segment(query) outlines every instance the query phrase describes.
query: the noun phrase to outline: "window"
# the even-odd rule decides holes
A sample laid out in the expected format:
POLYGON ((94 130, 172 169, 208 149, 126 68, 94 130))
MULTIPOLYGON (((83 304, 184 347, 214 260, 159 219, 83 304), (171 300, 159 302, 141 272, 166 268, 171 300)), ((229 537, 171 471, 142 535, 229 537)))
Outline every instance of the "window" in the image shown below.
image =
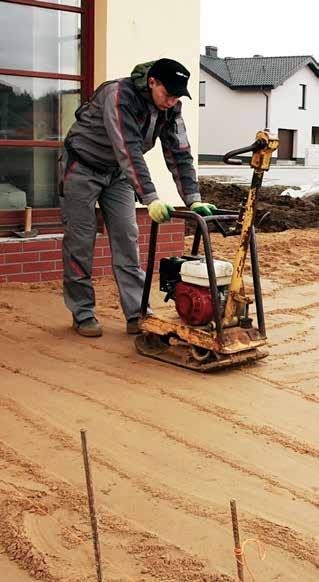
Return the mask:
POLYGON ((301 106, 300 104, 299 109, 301 109, 305 110, 306 108, 306 85, 304 84, 300 84, 301 90, 301 106))
POLYGON ((205 106, 206 104, 206 81, 200 81, 199 88, 199 106, 205 106))
POLYGON ((313 126, 312 129, 312 144, 319 144, 319 127, 313 126))
POLYGON ((10 207, 17 208, 15 200, 19 200, 20 209, 27 205, 39 208, 54 207, 58 205, 57 186, 57 159, 65 136, 74 119, 74 110, 89 96, 93 88, 93 41, 92 37, 93 27, 92 2, 88 0, 23 0, 0 0, 0 171, 0 210, 10 207), (11 194, 13 203, 8 205, 11 194))

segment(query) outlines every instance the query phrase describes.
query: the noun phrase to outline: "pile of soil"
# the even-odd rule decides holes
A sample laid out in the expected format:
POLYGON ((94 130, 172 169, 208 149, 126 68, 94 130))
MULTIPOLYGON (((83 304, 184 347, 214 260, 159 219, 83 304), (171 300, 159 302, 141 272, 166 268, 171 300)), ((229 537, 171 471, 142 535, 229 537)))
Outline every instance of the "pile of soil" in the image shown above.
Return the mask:
MULTIPOLYGON (((262 187, 259 192, 257 212, 256 220, 255 224, 260 232, 278 232, 291 229, 319 228, 319 195, 315 195, 305 198, 293 198, 287 195, 281 196, 281 192, 285 190, 286 186, 262 187)), ((214 203, 217 207, 227 209, 238 210, 241 202, 248 191, 250 187, 234 184, 223 184, 210 177, 199 177, 200 190, 203 201, 214 203)))

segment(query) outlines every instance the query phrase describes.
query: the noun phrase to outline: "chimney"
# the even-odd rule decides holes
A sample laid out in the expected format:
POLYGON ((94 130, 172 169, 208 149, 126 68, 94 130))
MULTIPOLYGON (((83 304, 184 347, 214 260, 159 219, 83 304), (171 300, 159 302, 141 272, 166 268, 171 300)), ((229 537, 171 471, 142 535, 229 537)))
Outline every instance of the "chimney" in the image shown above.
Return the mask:
POLYGON ((206 50, 205 55, 212 58, 218 58, 218 47, 214 46, 206 46, 206 50))

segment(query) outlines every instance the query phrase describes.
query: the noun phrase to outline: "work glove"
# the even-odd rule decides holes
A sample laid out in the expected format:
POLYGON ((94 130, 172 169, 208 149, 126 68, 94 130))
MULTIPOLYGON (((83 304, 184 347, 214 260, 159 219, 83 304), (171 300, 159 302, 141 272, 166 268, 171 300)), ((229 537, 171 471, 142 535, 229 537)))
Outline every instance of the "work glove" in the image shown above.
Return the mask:
POLYGON ((171 220, 171 214, 175 209, 173 206, 160 200, 156 199, 151 202, 148 206, 148 212, 151 219, 158 223, 160 223, 171 220))
POLYGON ((202 216, 209 216, 213 215, 215 210, 217 210, 217 208, 214 204, 202 202, 195 202, 191 204, 190 209, 198 214, 202 216))

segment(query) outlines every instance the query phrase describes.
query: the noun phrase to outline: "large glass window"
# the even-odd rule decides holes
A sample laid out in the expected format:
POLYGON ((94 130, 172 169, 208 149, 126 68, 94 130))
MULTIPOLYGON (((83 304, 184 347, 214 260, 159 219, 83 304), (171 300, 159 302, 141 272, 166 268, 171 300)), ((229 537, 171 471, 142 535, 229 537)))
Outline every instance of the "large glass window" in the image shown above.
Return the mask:
POLYGON ((0 139, 33 140, 63 140, 68 129, 73 122, 75 109, 80 105, 80 82, 55 79, 24 77, 4 76, 0 75, 0 139))
POLYGON ((38 71, 76 75, 81 73, 80 51, 81 27, 81 15, 76 13, 45 9, 26 5, 12 4, 1 2, 0 7, 1 39, 0 44, 0 58, 1 68, 38 71))
POLYGON ((22 207, 24 203, 36 207, 54 207, 58 205, 57 184, 57 160, 66 134, 74 119, 74 112, 81 102, 89 97, 92 90, 92 22, 92 2, 88 0, 50 0, 41 7, 41 0, 27 0, 22 3, 14 0, 0 0, 0 206, 0 210, 22 207))
POLYGON ((35 208, 41 208, 54 207, 58 206, 58 158, 61 150, 55 148, 39 147, 28 148, 22 147, 17 148, 11 147, 6 148, 1 148, 0 165, 0 193, 1 209, 11 210, 31 206, 35 208))

